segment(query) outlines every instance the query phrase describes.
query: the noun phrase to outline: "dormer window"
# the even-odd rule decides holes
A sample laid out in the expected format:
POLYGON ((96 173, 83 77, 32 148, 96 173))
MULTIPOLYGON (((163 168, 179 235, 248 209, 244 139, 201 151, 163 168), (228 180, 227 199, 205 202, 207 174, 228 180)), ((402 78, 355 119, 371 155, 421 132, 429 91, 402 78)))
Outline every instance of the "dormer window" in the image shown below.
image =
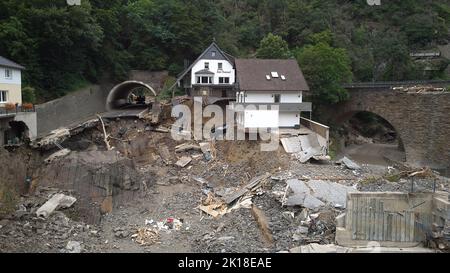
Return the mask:
POLYGON ((205 67, 204 65, 205 69, 209 69, 209 62, 205 62, 205 67))
POLYGON ((5 78, 8 79, 12 79, 12 70, 10 69, 5 69, 5 78))
POLYGON ((211 55, 212 53, 212 57, 215 57, 216 55, 216 51, 212 51, 211 55))

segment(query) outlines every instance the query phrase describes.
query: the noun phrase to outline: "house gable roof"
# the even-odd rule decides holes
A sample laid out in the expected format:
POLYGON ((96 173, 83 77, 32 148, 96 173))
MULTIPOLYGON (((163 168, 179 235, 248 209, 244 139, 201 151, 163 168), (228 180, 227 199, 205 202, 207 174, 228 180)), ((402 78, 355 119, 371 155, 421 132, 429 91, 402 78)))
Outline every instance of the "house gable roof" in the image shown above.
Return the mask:
POLYGON ((223 60, 227 60, 232 65, 234 65, 234 57, 231 55, 221 50, 218 45, 214 42, 213 41, 210 45, 191 65, 178 75, 177 80, 178 81, 184 77, 192 68, 199 60, 204 59, 223 60), (216 51, 215 56, 213 56, 213 51, 216 51))
POLYGON ((0 56, 0 66, 11 68, 13 68, 23 70, 26 68, 4 57, 0 56))
POLYGON ((236 59, 235 61, 237 81, 239 85, 239 89, 245 91, 309 91, 309 87, 297 62, 295 59, 236 59), (277 72, 278 77, 272 77, 272 72, 277 72), (267 78, 268 75, 270 79, 267 78))
POLYGON ((198 71, 194 74, 214 74, 213 72, 208 69, 203 69, 198 71))

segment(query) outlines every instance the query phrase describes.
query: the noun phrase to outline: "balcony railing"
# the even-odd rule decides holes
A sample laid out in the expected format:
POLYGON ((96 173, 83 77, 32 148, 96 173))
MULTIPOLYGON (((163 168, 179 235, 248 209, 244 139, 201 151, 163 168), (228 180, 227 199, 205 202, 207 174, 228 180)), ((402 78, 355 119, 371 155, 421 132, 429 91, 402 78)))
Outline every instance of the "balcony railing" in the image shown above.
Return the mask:
POLYGON ((35 112, 36 110, 35 106, 34 105, 30 108, 31 107, 25 107, 22 105, 15 105, 13 109, 0 105, 0 115, 14 115, 18 113, 29 112, 35 112))

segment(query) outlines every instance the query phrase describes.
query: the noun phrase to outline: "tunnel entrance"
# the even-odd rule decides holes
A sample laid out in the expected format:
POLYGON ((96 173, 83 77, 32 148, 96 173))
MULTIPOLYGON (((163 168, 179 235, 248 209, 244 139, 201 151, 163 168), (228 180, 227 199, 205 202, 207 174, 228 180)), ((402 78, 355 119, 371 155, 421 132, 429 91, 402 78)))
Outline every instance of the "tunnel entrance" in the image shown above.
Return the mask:
POLYGON ((7 130, 3 131, 3 137, 4 143, 1 143, 5 146, 19 146, 25 143, 29 140, 29 129, 25 123, 21 121, 10 121, 9 123, 9 127, 7 130))
POLYGON ((347 119, 343 122, 340 128, 341 144, 341 155, 347 155, 359 163, 385 166, 389 165, 391 161, 406 162, 405 151, 401 137, 393 125, 388 121, 382 117, 371 112, 364 111, 360 111, 349 114, 347 119))
POLYGON ((113 87, 110 92, 107 98, 106 107, 106 111, 122 110, 139 109, 143 109, 151 107, 156 100, 157 93, 155 91, 151 86, 143 82, 137 81, 125 81, 113 87))

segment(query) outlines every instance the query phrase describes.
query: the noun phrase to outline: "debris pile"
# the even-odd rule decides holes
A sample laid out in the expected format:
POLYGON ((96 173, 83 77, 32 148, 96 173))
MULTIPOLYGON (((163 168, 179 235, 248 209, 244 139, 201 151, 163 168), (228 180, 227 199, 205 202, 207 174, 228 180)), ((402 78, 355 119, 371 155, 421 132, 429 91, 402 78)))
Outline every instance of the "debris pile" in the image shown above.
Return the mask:
POLYGON ((55 194, 43 205, 36 211, 36 215, 42 217, 46 218, 55 210, 59 208, 67 208, 71 206, 76 202, 76 198, 62 194, 55 194))
POLYGON ((430 86, 422 85, 420 85, 418 86, 407 87, 403 86, 397 87, 393 87, 393 90, 402 92, 411 93, 419 93, 438 92, 443 92, 447 89, 443 88, 430 86))
POLYGON ((139 228, 136 233, 131 236, 133 241, 134 241, 142 246, 152 245, 156 243, 158 241, 159 237, 158 231, 152 228, 146 227, 142 228, 139 228))
MULTIPOLYGON (((123 118, 105 119, 103 127, 99 119, 77 128, 79 135, 74 135, 74 129, 57 132, 41 144, 41 153, 39 171, 32 178, 26 195, 20 198, 19 205, 7 221, 0 220, 0 249, 7 251, 54 252, 150 251, 241 252, 279 252, 296 246, 303 247, 303 252, 312 252, 318 249, 335 243, 336 218, 346 206, 346 195, 350 192, 370 188, 371 183, 363 184, 369 176, 367 165, 360 166, 348 158, 343 159, 340 166, 329 163, 324 164, 304 163, 300 155, 302 147, 317 146, 315 141, 299 136, 283 139, 277 151, 261 152, 259 141, 212 141, 208 142, 188 141, 175 141, 168 136, 170 124, 161 125, 145 118, 132 120, 123 118), (54 156, 45 166, 42 161, 61 149, 57 145, 67 148, 71 152, 61 157, 54 156), (295 152, 300 156, 299 160, 293 160, 295 152), (50 246, 38 244, 43 240, 50 246)), ((395 174, 401 179, 411 177, 429 179, 431 174, 427 169, 402 169, 395 174)), ((382 181, 376 184, 377 190, 384 190, 395 183, 382 181)))

